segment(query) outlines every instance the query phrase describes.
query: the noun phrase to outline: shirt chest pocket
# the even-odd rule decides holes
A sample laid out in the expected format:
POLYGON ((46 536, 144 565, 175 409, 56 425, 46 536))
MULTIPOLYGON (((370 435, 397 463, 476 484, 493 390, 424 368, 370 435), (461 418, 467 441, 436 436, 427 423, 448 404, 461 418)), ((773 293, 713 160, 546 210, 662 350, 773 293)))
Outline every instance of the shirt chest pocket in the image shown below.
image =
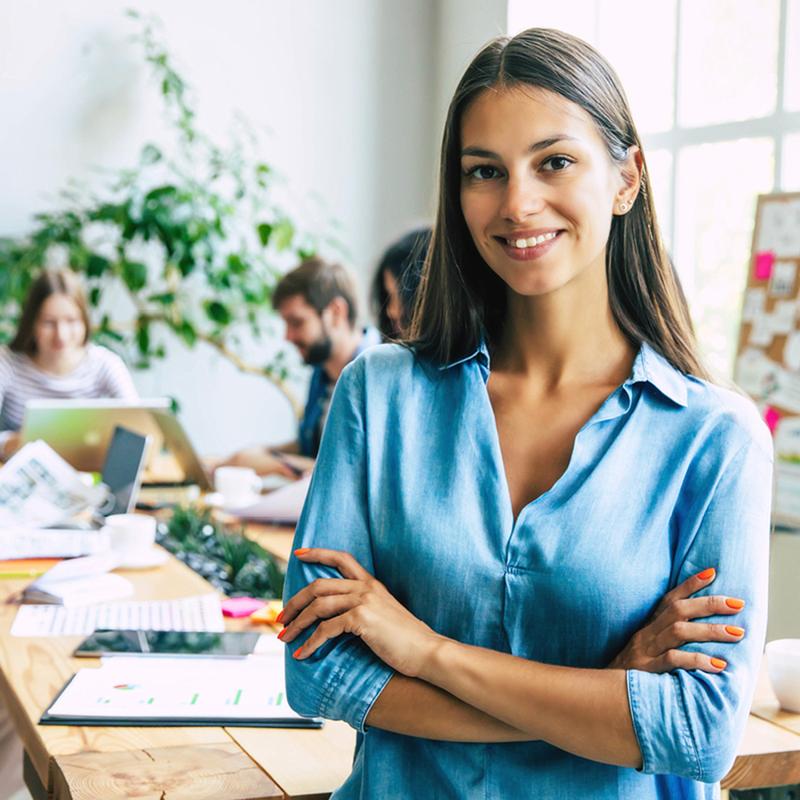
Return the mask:
POLYGON ((533 570, 508 566, 504 579, 503 623, 512 654, 545 663, 587 668, 601 668, 606 666, 627 642, 631 635, 643 625, 660 597, 668 589, 663 581, 650 574, 646 579, 631 579, 629 574, 615 568, 613 572, 598 570, 592 572, 580 571, 562 565, 552 570, 533 570))

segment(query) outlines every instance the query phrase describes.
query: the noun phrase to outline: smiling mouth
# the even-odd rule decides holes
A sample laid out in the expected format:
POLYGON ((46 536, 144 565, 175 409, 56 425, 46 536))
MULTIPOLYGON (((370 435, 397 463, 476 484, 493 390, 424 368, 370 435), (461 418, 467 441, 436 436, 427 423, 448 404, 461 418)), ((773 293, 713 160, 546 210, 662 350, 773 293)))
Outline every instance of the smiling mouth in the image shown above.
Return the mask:
POLYGON ((495 238, 503 244, 512 248, 521 250, 538 246, 554 239, 559 235, 561 231, 552 231, 538 236, 533 236, 526 238, 509 238, 497 236, 495 238))

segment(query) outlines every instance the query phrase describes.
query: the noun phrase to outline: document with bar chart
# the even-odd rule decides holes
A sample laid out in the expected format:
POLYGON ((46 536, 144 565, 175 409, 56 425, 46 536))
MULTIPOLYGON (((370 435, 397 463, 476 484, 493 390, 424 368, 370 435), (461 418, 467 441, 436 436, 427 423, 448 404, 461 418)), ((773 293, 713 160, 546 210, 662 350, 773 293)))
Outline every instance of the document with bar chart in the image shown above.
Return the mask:
POLYGON ((266 727, 321 727, 321 720, 300 717, 289 707, 286 696, 282 657, 271 655, 238 660, 123 657, 104 658, 99 669, 80 669, 67 684, 39 721, 43 724, 126 726, 243 726, 266 727))

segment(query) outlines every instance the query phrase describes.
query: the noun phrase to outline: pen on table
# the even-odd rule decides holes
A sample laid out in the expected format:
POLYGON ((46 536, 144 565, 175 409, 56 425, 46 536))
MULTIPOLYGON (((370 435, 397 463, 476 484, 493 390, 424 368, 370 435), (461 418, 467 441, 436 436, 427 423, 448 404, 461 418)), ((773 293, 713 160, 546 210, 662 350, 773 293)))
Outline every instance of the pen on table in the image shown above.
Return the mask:
POLYGON ((277 450, 270 450, 269 453, 283 465, 287 467, 296 477, 300 477, 304 474, 303 470, 298 467, 287 458, 285 454, 277 450))

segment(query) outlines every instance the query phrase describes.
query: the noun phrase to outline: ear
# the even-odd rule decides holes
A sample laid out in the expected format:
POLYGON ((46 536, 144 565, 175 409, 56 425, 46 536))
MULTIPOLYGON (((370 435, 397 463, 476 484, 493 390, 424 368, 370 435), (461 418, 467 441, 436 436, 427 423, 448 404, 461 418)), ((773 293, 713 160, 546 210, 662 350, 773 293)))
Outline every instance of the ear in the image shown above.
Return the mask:
POLYGON ((638 195, 641 187, 642 175, 644 165, 640 148, 634 145, 629 148, 626 158, 620 165, 620 174, 622 181, 622 185, 615 195, 613 214, 622 216, 630 210, 638 195))
POLYGON ((344 325, 349 325, 348 320, 348 305, 345 299, 341 297, 335 297, 323 311, 323 315, 327 315, 327 320, 330 325, 337 327, 344 325))

